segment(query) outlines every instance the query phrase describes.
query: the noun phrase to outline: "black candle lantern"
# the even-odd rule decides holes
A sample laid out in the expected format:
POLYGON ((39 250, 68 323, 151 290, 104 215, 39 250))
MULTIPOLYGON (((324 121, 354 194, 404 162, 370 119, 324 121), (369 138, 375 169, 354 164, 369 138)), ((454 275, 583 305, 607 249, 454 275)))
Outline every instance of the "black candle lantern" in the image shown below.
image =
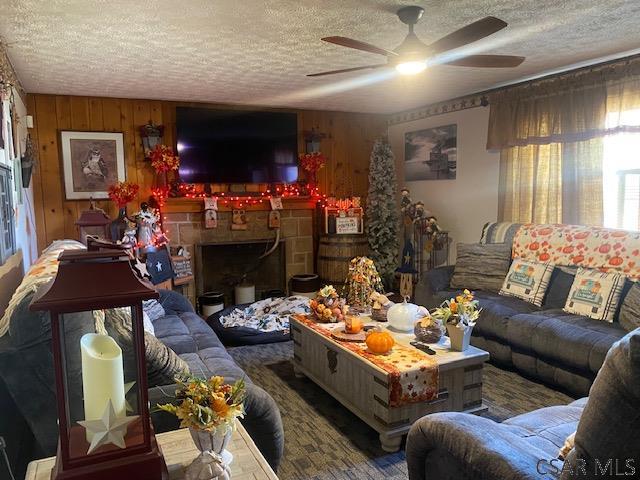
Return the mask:
POLYGON ((58 450, 52 480, 167 479, 166 466, 157 446, 149 414, 143 325, 142 301, 158 297, 157 293, 140 282, 131 269, 127 256, 120 251, 74 251, 64 251, 59 258, 59 268, 56 277, 39 293, 30 306, 31 310, 49 311, 51 316, 52 344, 56 384, 59 437, 58 450), (131 315, 132 339, 115 338, 103 333, 93 333, 93 328, 87 329, 77 323, 86 322, 94 316, 79 313, 114 308, 131 315), (67 333, 91 330, 78 338, 67 333))
POLYGON ((158 145, 162 144, 164 130, 164 126, 160 125, 155 125, 150 119, 149 123, 140 127, 140 134, 143 146, 144 155, 147 160, 150 156, 150 152, 158 145))

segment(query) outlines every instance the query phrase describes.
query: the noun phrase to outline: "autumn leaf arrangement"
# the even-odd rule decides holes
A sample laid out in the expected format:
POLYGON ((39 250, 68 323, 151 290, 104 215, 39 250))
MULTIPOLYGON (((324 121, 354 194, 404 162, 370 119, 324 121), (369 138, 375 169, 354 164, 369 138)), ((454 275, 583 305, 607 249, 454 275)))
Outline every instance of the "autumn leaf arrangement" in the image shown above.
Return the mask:
POLYGON ((208 379, 204 379, 189 375, 176 378, 177 388, 175 394, 178 404, 170 404, 156 405, 159 409, 175 415, 180 421, 180 427, 186 427, 197 430, 224 432, 233 430, 235 426, 235 419, 244 417, 244 409, 243 402, 246 390, 245 381, 241 379, 232 384, 226 384, 222 376, 214 376, 208 379))
POLYGON ((455 297, 445 301, 431 313, 432 317, 443 322, 443 324, 463 327, 470 326, 474 326, 480 314, 479 302, 475 299, 473 293, 466 289, 463 292, 455 297))

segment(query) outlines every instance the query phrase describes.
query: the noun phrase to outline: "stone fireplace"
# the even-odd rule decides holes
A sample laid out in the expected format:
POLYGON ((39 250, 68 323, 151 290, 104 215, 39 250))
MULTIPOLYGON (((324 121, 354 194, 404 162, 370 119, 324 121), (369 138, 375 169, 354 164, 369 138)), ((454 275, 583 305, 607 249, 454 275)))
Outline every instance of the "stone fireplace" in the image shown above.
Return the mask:
MULTIPOLYGON (((164 213, 164 226, 172 247, 183 246, 191 253, 195 280, 195 289, 189 289, 188 295, 192 301, 208 287, 206 277, 202 275, 203 267, 198 248, 204 246, 220 246, 225 248, 234 245, 238 246, 237 254, 230 250, 219 258, 222 263, 237 270, 235 255, 241 255, 242 245, 252 245, 262 254, 267 243, 272 246, 276 236, 276 231, 268 228, 268 209, 248 209, 246 213, 247 223, 247 230, 231 230, 231 212, 227 209, 218 212, 218 227, 211 229, 205 229, 202 210, 203 203, 193 200, 170 200, 164 213)), ((280 249, 283 265, 283 290, 288 290, 289 279, 296 274, 309 273, 314 271, 314 244, 313 237, 315 208, 308 202, 289 200, 285 202, 285 209, 281 211, 280 249)), ((276 255, 276 251, 270 257, 276 255)))

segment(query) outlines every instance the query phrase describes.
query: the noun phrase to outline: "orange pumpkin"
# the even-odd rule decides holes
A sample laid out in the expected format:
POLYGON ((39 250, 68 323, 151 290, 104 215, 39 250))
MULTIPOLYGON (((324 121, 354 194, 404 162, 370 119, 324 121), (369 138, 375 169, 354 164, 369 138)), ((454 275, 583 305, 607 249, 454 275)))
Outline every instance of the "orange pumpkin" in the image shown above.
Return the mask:
POLYGON ((368 334, 366 338, 366 342, 368 349, 372 352, 376 354, 385 354, 389 352, 392 348, 395 342, 393 338, 389 333, 385 331, 373 330, 368 334))

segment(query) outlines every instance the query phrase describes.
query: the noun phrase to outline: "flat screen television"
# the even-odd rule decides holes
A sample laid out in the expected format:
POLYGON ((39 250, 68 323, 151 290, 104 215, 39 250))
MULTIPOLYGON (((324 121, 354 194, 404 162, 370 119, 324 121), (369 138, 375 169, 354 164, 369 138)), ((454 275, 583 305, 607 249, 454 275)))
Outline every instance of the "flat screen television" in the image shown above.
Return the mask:
POLYGON ((291 113, 257 111, 223 110, 195 107, 176 107, 177 148, 180 158, 179 175, 185 183, 290 183, 296 181, 298 176, 297 155, 297 114, 291 113))

